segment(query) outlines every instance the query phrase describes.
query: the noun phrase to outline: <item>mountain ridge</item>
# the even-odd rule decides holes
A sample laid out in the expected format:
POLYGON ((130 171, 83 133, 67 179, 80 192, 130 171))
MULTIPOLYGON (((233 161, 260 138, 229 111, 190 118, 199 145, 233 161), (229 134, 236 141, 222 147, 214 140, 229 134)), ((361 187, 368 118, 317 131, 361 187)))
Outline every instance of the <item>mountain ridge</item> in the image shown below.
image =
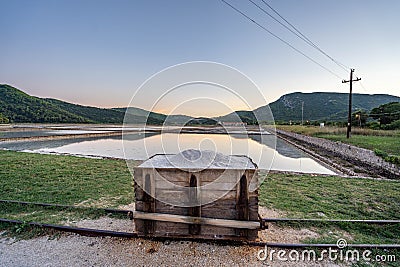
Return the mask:
MULTIPOLYGON (((164 123, 182 125, 187 123, 200 122, 209 123, 214 121, 225 122, 244 122, 251 125, 259 121, 268 121, 272 118, 269 115, 271 110, 276 121, 301 121, 303 112, 303 119, 313 121, 343 121, 347 119, 348 93, 322 92, 305 93, 296 92, 283 95, 277 100, 267 105, 259 107, 251 111, 236 111, 223 116, 200 119, 185 115, 174 115, 168 116, 162 113, 152 112, 137 107, 103 108, 85 106, 51 98, 41 98, 30 95, 10 85, 0 84, 0 121, 8 121, 12 123, 111 123, 122 124, 127 110, 130 123, 160 125, 164 123)), ((357 94, 353 95, 353 111, 360 110, 370 111, 371 109, 390 102, 400 102, 400 97, 386 94, 357 94)))

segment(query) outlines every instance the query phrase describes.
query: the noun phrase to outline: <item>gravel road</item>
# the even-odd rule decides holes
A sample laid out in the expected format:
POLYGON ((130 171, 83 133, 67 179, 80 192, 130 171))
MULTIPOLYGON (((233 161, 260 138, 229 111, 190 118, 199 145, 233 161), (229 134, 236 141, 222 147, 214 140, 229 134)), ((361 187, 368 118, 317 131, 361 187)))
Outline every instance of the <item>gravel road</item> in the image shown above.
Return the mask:
MULTIPOLYGON (((105 237, 88 237, 71 234, 63 234, 55 239, 50 236, 45 236, 27 240, 16 240, 12 238, 0 237, 0 266, 14 267, 71 266, 194 266, 331 266, 342 266, 329 261, 317 262, 287 262, 275 260, 260 261, 257 257, 259 247, 224 245, 203 242, 181 241, 154 241, 143 239, 129 239, 105 237)), ((295 243, 301 242, 306 238, 315 238, 319 235, 311 229, 303 229, 281 228, 271 223, 270 228, 259 233, 260 240, 270 242, 295 243)), ((111 219, 106 217, 95 220, 84 220, 76 222, 69 222, 65 224, 84 227, 125 231, 134 231, 134 226, 132 221, 120 219, 111 219)), ((277 211, 260 207, 259 211, 262 216, 276 217, 283 216, 277 211)))
POLYGON ((267 260, 263 262, 257 259, 257 253, 260 248, 244 246, 225 246, 213 244, 184 241, 166 241, 162 242, 139 239, 125 239, 106 237, 87 237, 67 234, 52 240, 46 236, 28 240, 0 239, 0 266, 14 267, 53 266, 168 266, 340 266, 330 262, 317 262, 307 263, 273 261, 272 263, 267 260))

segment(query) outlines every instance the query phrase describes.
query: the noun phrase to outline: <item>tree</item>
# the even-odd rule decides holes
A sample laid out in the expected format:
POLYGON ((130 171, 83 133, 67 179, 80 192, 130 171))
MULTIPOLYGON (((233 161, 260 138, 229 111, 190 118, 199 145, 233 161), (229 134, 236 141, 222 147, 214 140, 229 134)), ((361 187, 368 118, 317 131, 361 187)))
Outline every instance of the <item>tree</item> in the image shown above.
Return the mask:
POLYGON ((393 102, 385 104, 384 104, 376 108, 372 109, 370 114, 368 115, 374 119, 377 119, 380 123, 380 125, 384 125, 392 123, 393 121, 400 120, 400 102, 393 102))
POLYGON ((363 110, 358 110, 352 114, 352 125, 362 127, 364 127, 366 123, 368 116, 367 112, 363 110))
POLYGON ((4 116, 4 115, 0 113, 0 124, 5 124, 9 123, 9 119, 4 116))

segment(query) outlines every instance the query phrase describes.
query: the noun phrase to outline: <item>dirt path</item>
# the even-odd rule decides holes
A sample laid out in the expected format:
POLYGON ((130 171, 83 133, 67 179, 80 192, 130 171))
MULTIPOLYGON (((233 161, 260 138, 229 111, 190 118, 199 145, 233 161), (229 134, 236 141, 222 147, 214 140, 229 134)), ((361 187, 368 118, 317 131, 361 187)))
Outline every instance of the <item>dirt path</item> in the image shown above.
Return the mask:
POLYGON ((14 267, 33 266, 146 266, 341 266, 330 262, 284 262, 276 260, 272 262, 268 260, 263 262, 257 259, 257 253, 260 248, 244 246, 224 246, 213 244, 184 241, 166 241, 162 242, 139 239, 131 239, 88 237, 73 235, 64 235, 56 239, 50 239, 46 236, 29 240, 16 241, 12 239, 0 239, 0 266, 14 267))
MULTIPOLYGON (((257 247, 230 245, 223 245, 204 242, 180 241, 155 241, 143 239, 126 239, 106 237, 87 237, 71 234, 63 234, 55 239, 48 236, 40 237, 28 240, 17 240, 10 238, 0 238, 0 266, 116 266, 342 266, 329 261, 313 262, 306 261, 294 262, 279 261, 278 259, 261 261, 257 258, 257 253, 261 248, 257 247)), ((301 229, 281 228, 271 224, 269 229, 261 231, 259 235, 260 240, 270 242, 297 243, 307 238, 315 238, 319 235, 310 229, 301 229)), ((83 227, 124 231, 134 231, 134 225, 132 221, 126 220, 118 220, 105 217, 95 220, 85 220, 67 224, 83 227)), ((284 215, 277 211, 261 208, 260 212, 262 216, 279 217, 284 215)))

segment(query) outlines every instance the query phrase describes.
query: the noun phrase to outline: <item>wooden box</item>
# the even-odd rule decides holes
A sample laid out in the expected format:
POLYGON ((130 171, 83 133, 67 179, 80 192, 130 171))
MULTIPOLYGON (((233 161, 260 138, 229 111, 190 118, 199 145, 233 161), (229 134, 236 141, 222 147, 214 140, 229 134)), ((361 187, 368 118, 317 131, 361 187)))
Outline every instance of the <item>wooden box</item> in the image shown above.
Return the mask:
POLYGON ((187 237, 213 239, 252 240, 257 238, 260 225, 258 218, 258 189, 257 166, 246 156, 227 156, 210 151, 186 150, 179 154, 173 155, 155 155, 134 169, 136 209, 134 217, 137 232, 140 236, 169 237, 187 237))

